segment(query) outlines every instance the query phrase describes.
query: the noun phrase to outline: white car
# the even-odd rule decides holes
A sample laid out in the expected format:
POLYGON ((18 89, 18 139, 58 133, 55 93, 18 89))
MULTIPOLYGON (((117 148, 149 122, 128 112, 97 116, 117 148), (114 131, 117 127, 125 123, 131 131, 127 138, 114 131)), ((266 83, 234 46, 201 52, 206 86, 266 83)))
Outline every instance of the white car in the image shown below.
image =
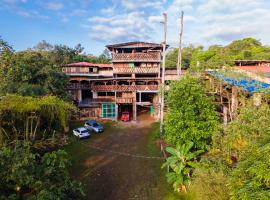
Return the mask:
POLYGON ((78 128, 77 128, 73 130, 73 134, 77 137, 81 139, 81 138, 85 138, 90 137, 90 133, 89 132, 86 128, 82 127, 78 128))

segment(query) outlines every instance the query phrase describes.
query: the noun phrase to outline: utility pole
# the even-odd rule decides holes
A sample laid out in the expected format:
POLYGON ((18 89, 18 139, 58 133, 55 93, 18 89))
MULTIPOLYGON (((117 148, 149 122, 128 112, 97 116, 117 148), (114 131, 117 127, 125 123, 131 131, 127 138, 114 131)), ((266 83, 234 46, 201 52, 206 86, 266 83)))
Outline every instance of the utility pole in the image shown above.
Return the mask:
POLYGON ((181 10, 180 26, 180 33, 179 44, 178 55, 177 68, 177 72, 179 79, 182 73, 182 43, 183 27, 183 22, 184 12, 182 11, 181 10))
POLYGON ((162 62, 162 74, 161 95, 161 99, 160 116, 160 136, 163 136, 163 131, 164 113, 164 102, 165 84, 165 65, 166 53, 166 49, 167 31, 167 14, 165 13, 163 13, 164 21, 162 22, 164 26, 164 40, 162 44, 163 45, 162 62))

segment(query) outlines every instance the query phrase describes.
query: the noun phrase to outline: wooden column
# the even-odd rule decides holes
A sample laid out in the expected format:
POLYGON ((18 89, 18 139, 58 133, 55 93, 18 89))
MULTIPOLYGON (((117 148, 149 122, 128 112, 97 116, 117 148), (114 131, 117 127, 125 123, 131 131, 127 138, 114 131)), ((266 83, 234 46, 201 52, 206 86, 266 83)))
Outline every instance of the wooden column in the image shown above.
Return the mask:
POLYGON ((262 102, 262 97, 261 93, 254 93, 253 96, 253 104, 256 106, 260 106, 262 102))
POLYGON ((231 103, 231 107, 232 117, 235 118, 237 114, 238 104, 238 92, 236 87, 232 87, 232 92, 231 103))
POLYGON ((220 100, 220 103, 223 104, 223 85, 221 81, 219 84, 220 100))
POLYGON ((136 121, 137 119, 137 111, 136 96, 136 92, 137 91, 133 92, 133 120, 136 121))
POLYGON ((223 106, 223 120, 224 126, 227 126, 228 120, 228 108, 225 106, 223 106))
POLYGON ((78 101, 81 102, 82 100, 82 90, 78 90, 78 101))

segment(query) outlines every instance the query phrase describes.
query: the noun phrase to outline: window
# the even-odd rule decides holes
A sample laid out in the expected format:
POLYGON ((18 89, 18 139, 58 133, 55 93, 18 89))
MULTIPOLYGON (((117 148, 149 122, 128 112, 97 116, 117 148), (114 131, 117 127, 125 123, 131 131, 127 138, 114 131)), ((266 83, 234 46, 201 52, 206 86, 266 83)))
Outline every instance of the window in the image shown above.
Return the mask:
POLYGON ((116 114, 115 116, 115 104, 113 103, 103 103, 102 106, 102 117, 105 118, 115 118, 116 114))
POLYGON ((128 63, 129 67, 133 68, 135 66, 134 63, 129 63, 129 65, 128 63))
POLYGON ((98 92, 98 94, 97 92, 98 96, 106 96, 106 92, 98 92))
POLYGON ((75 73, 76 72, 76 68, 75 67, 71 67, 71 73, 75 73))

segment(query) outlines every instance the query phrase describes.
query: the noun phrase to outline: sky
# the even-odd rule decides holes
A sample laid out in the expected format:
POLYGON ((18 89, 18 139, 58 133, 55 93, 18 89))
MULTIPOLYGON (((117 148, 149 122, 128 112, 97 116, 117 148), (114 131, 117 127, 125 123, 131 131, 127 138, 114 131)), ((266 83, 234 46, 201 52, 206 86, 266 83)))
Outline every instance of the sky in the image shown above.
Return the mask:
POLYGON ((168 15, 168 44, 172 47, 177 47, 179 42, 180 14, 183 9, 184 13, 184 24, 183 45, 186 46, 190 44, 208 46, 215 44, 225 45, 233 40, 245 37, 255 37, 265 44, 270 46, 270 0, 0 0, 0 36, 7 41, 17 50, 22 50, 33 47, 34 45, 43 40, 53 44, 64 44, 73 47, 80 42, 83 45, 87 54, 99 55, 105 49, 105 45, 131 41, 141 41, 162 43, 163 37, 162 13, 166 12, 168 15))

